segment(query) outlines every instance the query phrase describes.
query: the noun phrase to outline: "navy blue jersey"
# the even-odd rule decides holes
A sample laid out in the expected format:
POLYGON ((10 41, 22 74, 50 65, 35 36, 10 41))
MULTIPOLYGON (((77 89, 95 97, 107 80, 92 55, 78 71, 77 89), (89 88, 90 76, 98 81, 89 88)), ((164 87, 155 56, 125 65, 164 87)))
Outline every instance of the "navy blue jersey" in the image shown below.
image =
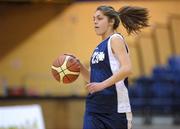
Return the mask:
MULTIPOLYGON (((107 88, 101 91, 92 94, 88 94, 86 101, 86 110, 90 112, 104 113, 115 112, 123 113, 126 112, 131 112, 131 108, 129 102, 128 92, 127 87, 128 83, 127 78, 126 78, 107 88)), ((113 53, 111 47, 111 39, 113 36, 117 36, 121 38, 123 40, 122 36, 119 34, 114 34, 109 37, 100 43, 95 49, 92 55, 90 63, 91 69, 90 78, 90 82, 101 82, 109 78, 110 77, 119 70, 121 66, 118 60, 113 53)))

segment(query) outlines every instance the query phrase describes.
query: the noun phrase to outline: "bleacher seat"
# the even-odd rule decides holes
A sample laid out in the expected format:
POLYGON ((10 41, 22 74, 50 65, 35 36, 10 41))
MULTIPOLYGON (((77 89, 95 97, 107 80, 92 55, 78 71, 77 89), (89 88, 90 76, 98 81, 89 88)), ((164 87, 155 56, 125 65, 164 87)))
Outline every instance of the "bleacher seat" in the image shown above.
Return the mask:
POLYGON ((159 113, 170 113, 172 111, 173 101, 173 97, 174 85, 173 85, 169 82, 164 82, 157 80, 156 80, 152 86, 152 91, 153 95, 151 99, 150 105, 152 112, 159 113))
POLYGON ((173 56, 168 59, 168 64, 171 69, 178 71, 180 71, 180 66, 179 68, 180 64, 180 56, 173 56))
POLYGON ((144 76, 140 77, 142 78, 138 78, 134 84, 135 85, 130 86, 129 89, 129 93, 132 109, 137 112, 143 112, 144 108, 145 110, 148 105, 149 105, 147 100, 151 97, 151 90, 149 88, 152 82, 151 83, 151 79, 144 76))
POLYGON ((180 107, 180 77, 178 76, 176 76, 175 79, 174 89, 173 96, 173 105, 174 103, 173 107, 173 111, 177 113, 180 113, 180 109, 179 111, 180 107))
POLYGON ((180 56, 173 56, 169 58, 168 63, 168 64, 163 66, 159 65, 155 66, 152 72, 152 76, 150 77, 142 76, 137 79, 133 85, 134 86, 130 86, 129 90, 129 94, 132 107, 135 111, 146 109, 150 110, 151 113, 170 113, 174 111, 179 111, 180 107, 180 56))
POLYGON ((152 75, 153 80, 157 80, 157 79, 161 81, 172 81, 174 76, 173 77, 173 72, 172 71, 169 67, 161 66, 155 66, 153 70, 152 75))

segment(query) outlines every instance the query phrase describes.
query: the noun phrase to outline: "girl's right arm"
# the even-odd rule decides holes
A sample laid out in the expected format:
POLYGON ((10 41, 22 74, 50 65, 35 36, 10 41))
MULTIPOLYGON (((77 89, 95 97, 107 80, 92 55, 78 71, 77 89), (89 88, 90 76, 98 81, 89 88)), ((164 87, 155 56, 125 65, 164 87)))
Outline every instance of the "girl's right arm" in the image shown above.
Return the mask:
POLYGON ((90 73, 88 69, 87 69, 85 65, 80 62, 80 72, 84 78, 86 82, 88 82, 89 84, 90 80, 90 73))

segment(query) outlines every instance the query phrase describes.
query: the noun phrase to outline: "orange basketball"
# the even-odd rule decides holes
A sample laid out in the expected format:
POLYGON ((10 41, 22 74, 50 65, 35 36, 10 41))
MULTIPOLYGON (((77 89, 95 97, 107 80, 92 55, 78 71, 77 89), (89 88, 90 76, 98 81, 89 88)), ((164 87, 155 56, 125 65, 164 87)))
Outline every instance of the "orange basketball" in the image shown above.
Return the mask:
POLYGON ((60 55, 53 63, 51 68, 53 76, 58 82, 67 83, 65 84, 70 83, 71 83, 75 81, 78 77, 80 72, 80 65, 76 58, 75 57, 71 55, 63 54, 64 55, 60 55))

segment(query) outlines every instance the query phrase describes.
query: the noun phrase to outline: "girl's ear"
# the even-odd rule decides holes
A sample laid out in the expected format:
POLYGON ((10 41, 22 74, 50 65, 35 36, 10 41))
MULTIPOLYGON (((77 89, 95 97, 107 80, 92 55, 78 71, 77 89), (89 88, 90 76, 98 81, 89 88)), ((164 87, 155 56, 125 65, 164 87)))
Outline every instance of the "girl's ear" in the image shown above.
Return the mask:
POLYGON ((115 22, 115 20, 114 19, 110 19, 109 21, 110 25, 112 25, 113 26, 115 22))

